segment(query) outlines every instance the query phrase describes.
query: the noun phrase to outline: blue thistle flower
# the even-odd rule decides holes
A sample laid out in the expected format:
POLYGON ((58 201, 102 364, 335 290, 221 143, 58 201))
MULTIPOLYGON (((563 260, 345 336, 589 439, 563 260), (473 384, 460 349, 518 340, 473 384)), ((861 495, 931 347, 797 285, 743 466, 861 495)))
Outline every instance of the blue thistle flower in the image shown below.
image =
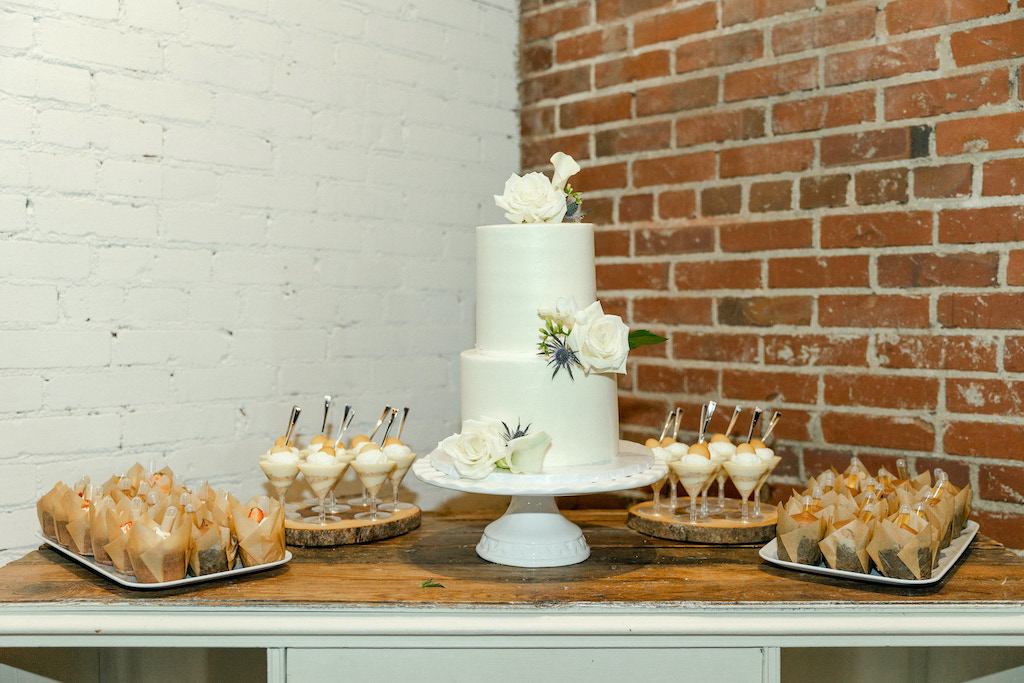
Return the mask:
POLYGON ((568 373, 571 380, 574 380, 572 369, 573 365, 582 368, 581 363, 572 349, 568 347, 563 339, 557 336, 550 336, 543 343, 546 349, 546 353, 550 358, 548 362, 548 366, 554 366, 552 377, 553 380, 560 370, 564 368, 568 373))
POLYGON ((520 421, 517 422, 517 428, 513 431, 503 420, 501 424, 504 426, 505 430, 502 436, 508 441, 527 435, 529 429, 532 423, 523 428, 520 421))

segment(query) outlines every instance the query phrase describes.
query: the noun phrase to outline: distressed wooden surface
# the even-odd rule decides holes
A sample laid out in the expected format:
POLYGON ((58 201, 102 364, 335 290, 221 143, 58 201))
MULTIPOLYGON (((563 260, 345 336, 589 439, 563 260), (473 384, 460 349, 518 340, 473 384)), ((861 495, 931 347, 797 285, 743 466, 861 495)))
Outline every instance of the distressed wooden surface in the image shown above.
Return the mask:
MULTIPOLYGON (((289 546, 320 547, 345 545, 372 542, 393 537, 407 533, 419 527, 421 522, 421 508, 414 507, 389 513, 391 516, 385 519, 370 521, 355 519, 353 514, 368 510, 361 507, 342 513, 340 521, 323 525, 309 524, 299 521, 286 520, 285 525, 286 542, 289 546)), ((303 508, 298 511, 303 515, 316 514, 309 508, 303 508)))
MULTIPOLYGON (((715 518, 694 524, 677 521, 673 516, 652 514, 650 503, 637 503, 628 509, 627 526, 643 534, 669 540, 709 544, 756 544, 763 545, 775 537, 775 530, 778 514, 773 506, 763 505, 761 509, 762 520, 745 523, 722 518, 715 518)), ((690 500, 681 498, 676 514, 681 518, 687 518, 687 507, 690 500)), ((734 507, 733 512, 738 512, 738 507, 734 507)))
POLYGON ((546 605, 555 607, 613 603, 694 604, 703 606, 838 603, 889 605, 932 604, 962 607, 966 604, 1024 604, 1024 560, 980 534, 948 577, 933 586, 914 588, 842 580, 775 567, 760 560, 757 546, 714 546, 682 543, 640 535, 626 526, 627 510, 578 510, 564 513, 582 527, 593 553, 588 561, 567 567, 531 569, 495 565, 478 558, 474 549, 485 526, 494 519, 493 513, 423 514, 423 526, 411 533, 370 544, 317 548, 292 548, 294 560, 281 567, 252 575, 162 591, 140 591, 123 588, 45 547, 0 568, 0 605, 21 603, 114 604, 151 604, 199 606, 277 605, 432 606, 546 605), (444 587, 423 587, 428 579, 444 587))

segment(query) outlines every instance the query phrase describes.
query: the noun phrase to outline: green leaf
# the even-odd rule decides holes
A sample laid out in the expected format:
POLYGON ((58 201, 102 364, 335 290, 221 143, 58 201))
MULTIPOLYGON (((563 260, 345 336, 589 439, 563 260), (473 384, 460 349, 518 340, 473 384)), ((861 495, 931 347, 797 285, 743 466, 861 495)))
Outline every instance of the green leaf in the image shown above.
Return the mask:
POLYGON ((421 583, 421 588, 444 588, 445 586, 433 579, 427 579, 421 583))
POLYGON ((667 338, 658 335, 646 330, 631 330, 628 335, 629 349, 631 350, 641 346, 663 343, 667 341, 667 338))

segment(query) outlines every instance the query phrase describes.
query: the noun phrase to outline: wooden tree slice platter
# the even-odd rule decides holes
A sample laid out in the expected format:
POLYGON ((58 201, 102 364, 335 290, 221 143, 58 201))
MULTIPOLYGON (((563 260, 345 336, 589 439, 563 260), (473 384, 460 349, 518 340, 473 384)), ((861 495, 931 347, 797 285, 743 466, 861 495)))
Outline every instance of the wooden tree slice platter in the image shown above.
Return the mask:
MULTIPOLYGON (((679 521, 671 515, 654 515, 649 502, 635 504, 629 508, 627 523, 629 527, 643 534, 664 539, 697 543, 718 544, 765 544, 776 536, 777 510, 772 506, 762 505, 761 514, 765 520, 745 523, 720 517, 714 517, 710 520, 694 524, 679 521)), ((680 498, 678 504, 679 519, 685 519, 685 511, 689 504, 689 498, 680 498)), ((737 501, 731 501, 734 507, 737 501)))
MULTIPOLYGON (((391 517, 382 520, 370 521, 355 519, 353 515, 369 509, 364 507, 355 507, 351 510, 340 514, 340 521, 321 526, 317 524, 307 524, 297 520, 285 520, 286 544, 294 546, 310 546, 321 547, 365 543, 402 535, 419 527, 421 522, 421 511, 418 506, 406 509, 390 512, 391 517)), ((299 508, 299 514, 304 517, 316 514, 310 507, 299 508)))

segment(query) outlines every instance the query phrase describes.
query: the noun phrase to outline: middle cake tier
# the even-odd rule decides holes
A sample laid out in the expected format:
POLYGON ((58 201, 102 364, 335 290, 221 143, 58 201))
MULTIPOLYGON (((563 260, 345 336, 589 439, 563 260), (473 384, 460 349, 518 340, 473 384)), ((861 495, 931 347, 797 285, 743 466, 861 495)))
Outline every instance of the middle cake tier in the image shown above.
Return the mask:
POLYGON ((544 462, 544 468, 592 465, 610 462, 618 455, 618 420, 616 379, 614 375, 595 374, 587 375, 581 370, 574 372, 574 379, 569 378, 565 370, 561 370, 553 381, 551 367, 535 354, 486 354, 472 349, 461 353, 461 404, 463 420, 501 420, 512 430, 530 425, 530 432, 545 431, 553 440, 544 462))

